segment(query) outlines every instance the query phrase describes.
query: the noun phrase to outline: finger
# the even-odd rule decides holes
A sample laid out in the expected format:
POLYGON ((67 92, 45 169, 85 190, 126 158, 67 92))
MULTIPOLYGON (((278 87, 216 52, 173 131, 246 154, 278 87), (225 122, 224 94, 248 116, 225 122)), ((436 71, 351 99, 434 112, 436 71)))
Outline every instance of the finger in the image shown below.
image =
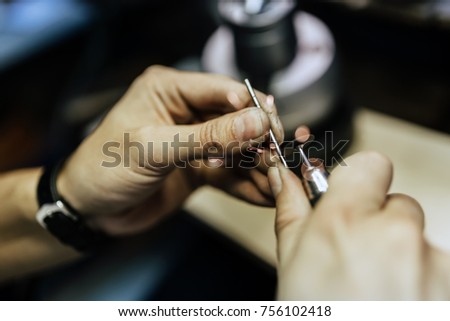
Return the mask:
MULTIPOLYGON (((255 106, 244 84, 237 82, 230 78, 220 75, 215 75, 202 73, 182 72, 183 76, 179 78, 180 83, 179 87, 181 94, 189 105, 204 112, 206 109, 215 111, 219 111, 223 113, 232 111, 227 107, 232 106, 234 110, 240 110, 246 107, 255 106), (183 82, 183 77, 187 78, 183 82)), ((261 106, 268 116, 273 131, 280 144, 284 138, 284 130, 277 112, 273 96, 267 96, 259 91, 255 91, 260 102, 262 102, 261 106)))
POLYGON ((148 68, 134 83, 133 87, 142 92, 157 93, 159 99, 162 100, 164 105, 175 112, 179 114, 179 108, 184 108, 183 106, 190 108, 197 112, 216 112, 225 113, 235 111, 248 105, 243 105, 238 108, 228 101, 227 96, 228 92, 234 92, 240 101, 249 102, 250 98, 244 85, 230 78, 223 75, 178 70, 163 66, 155 65, 148 68), (142 90, 142 85, 146 90, 142 90))
MULTIPOLYGON (((190 162, 191 166, 201 167, 201 175, 206 183, 223 189, 224 182, 228 182, 230 178, 235 178, 244 181, 251 181, 253 184, 265 198, 271 200, 270 204, 268 202, 262 205, 271 205, 274 206, 274 199, 268 182, 267 175, 261 173, 258 169, 252 168, 242 168, 238 158, 239 164, 236 162, 232 163, 228 162, 226 163, 222 160, 209 158, 208 160, 204 160, 199 163, 190 162), (229 168, 234 165, 237 167, 235 168, 229 168)), ((226 185, 231 185, 227 183, 226 185)))
POLYGON ((277 140, 280 144, 284 141, 284 130, 280 119, 279 119, 276 107, 274 103, 274 98, 272 95, 268 95, 265 100, 265 103, 262 104, 262 107, 268 116, 271 124, 271 129, 272 129, 277 140))
POLYGON ((226 111, 239 110, 249 106, 251 98, 246 89, 245 85, 223 75, 192 72, 177 71, 176 83, 182 97, 189 105, 196 109, 203 110, 214 110, 223 112, 226 111))
POLYGON ((279 160, 278 156, 269 148, 265 148, 259 153, 255 154, 254 159, 254 166, 258 169, 261 174, 267 175, 269 168, 276 166, 276 165, 279 160))
POLYGON ((167 126, 150 126, 142 128, 139 134, 141 141, 150 141, 154 143, 151 147, 149 160, 159 160, 149 164, 155 167, 161 167, 160 163, 171 167, 182 164, 191 159, 201 159, 210 157, 217 158, 223 158, 227 155, 240 152, 248 144, 250 140, 257 142, 265 139, 270 126, 269 120, 266 114, 260 109, 253 107, 222 116, 201 124, 189 125, 167 126))
POLYGON ((227 99, 232 106, 237 110, 242 109, 249 106, 250 101, 250 97, 246 96, 244 96, 240 97, 236 92, 230 91, 227 94, 227 99))
POLYGON ((344 163, 337 167, 329 178, 329 188, 318 204, 318 208, 333 208, 335 212, 339 212, 348 215, 367 213, 379 210, 384 204, 387 192, 390 186, 392 178, 392 164, 386 157, 376 152, 360 152, 346 159, 344 163))
POLYGON ((268 173, 269 183, 276 201, 276 224, 275 228, 278 236, 280 237, 284 230, 295 222, 298 224, 302 224, 311 212, 311 207, 300 180, 295 175, 293 172, 279 164, 277 167, 271 167, 268 173))
MULTIPOLYGON (((271 127, 278 142, 282 143, 284 139, 284 130, 275 105, 274 102, 274 98, 271 94, 267 96, 259 91, 255 91, 261 106, 261 107, 268 116, 271 124, 271 127)), ((249 97, 251 96, 246 97, 246 101, 241 100, 236 93, 230 92, 227 97, 230 103, 238 109, 242 108, 244 106, 252 106, 254 105, 253 101, 249 102, 249 97)))
MULTIPOLYGON (((202 174, 207 184, 225 191, 231 195, 255 205, 270 207, 274 207, 275 204, 272 195, 268 195, 262 191, 261 187, 257 185, 253 179, 242 176, 225 168, 218 168, 214 169, 210 168, 202 168, 202 174)), ((258 179, 258 184, 262 184, 259 178, 258 179)))
POLYGON ((275 205, 273 198, 268 196, 261 192, 257 186, 250 180, 246 180, 237 178, 235 178, 228 182, 228 186, 222 189, 226 190, 230 194, 234 196, 251 204, 260 206, 269 207, 274 207, 275 205))
POLYGON ((198 115, 199 121, 197 122, 203 122, 211 120, 219 117, 223 115, 223 113, 203 113, 205 114, 198 115))
POLYGON ((306 126, 301 126, 297 128, 295 132, 295 138, 298 142, 303 143, 307 141, 309 139, 310 135, 310 129, 306 126))
POLYGON ((266 175, 262 173, 257 169, 252 169, 245 171, 258 189, 263 194, 268 197, 272 198, 273 196, 268 180, 267 175, 266 175))
POLYGON ((423 209, 417 201, 413 198, 409 196, 402 194, 391 194, 387 196, 387 198, 383 210, 383 212, 391 216, 395 216, 403 219, 412 220, 419 225, 422 230, 424 229, 425 222, 423 209))
POLYGON ((450 269, 450 256, 448 251, 432 246, 426 242, 425 246, 427 258, 427 269, 428 273, 427 288, 432 290, 427 298, 429 300, 440 300, 445 297, 448 297, 449 293, 450 285, 450 273, 448 272, 450 269))

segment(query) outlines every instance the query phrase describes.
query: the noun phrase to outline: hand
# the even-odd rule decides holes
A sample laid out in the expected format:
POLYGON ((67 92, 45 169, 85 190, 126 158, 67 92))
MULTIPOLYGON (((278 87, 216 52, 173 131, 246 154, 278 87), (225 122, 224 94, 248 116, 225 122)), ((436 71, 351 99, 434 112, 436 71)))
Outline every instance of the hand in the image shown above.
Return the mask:
POLYGON ((294 174, 285 168, 270 168, 269 173, 269 180, 276 199, 277 208, 276 229, 278 242, 279 276, 278 298, 284 300, 397 300, 450 299, 450 256, 434 248, 425 240, 423 232, 424 215, 420 206, 415 200, 405 195, 397 194, 387 194, 392 179, 392 166, 389 160, 379 154, 372 152, 358 153, 346 160, 347 166, 339 166, 330 177, 328 191, 317 204, 315 209, 311 209, 300 182, 294 174))
MULTIPOLYGON (((214 161, 219 157, 233 155, 233 161, 239 160, 240 154, 250 140, 260 142, 266 139, 271 123, 279 139, 282 139, 283 130, 278 119, 274 106, 270 106, 267 114, 255 107, 251 108, 251 99, 244 85, 223 76, 178 71, 163 67, 151 67, 135 81, 127 93, 108 114, 95 131, 87 138, 67 161, 57 181, 58 189, 71 205, 84 215, 91 226, 102 230, 109 234, 116 235, 135 233, 148 228, 161 218, 177 209, 192 191, 200 185, 210 183, 232 194, 255 204, 269 206, 274 204, 266 176, 255 168, 247 171, 229 169, 219 166, 223 160, 214 161), (177 141, 185 146, 177 147, 177 141), (208 162, 208 157, 215 157, 208 162)), ((258 92, 261 101, 266 101, 266 96, 258 92)))

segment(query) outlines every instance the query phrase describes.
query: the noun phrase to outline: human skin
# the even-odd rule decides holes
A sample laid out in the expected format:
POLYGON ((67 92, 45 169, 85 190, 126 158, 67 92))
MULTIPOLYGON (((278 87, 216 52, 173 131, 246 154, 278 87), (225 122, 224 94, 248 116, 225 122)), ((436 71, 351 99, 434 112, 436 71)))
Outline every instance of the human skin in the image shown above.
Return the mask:
MULTIPOLYGON (((226 156, 235 155, 238 161, 240 153, 249 146, 265 141, 270 127, 274 129, 278 139, 282 140, 283 130, 273 104, 268 104, 266 112, 252 106, 250 97, 244 85, 224 76, 200 73, 184 72, 160 66, 154 66, 145 71, 131 86, 125 95, 111 110, 97 127, 68 158, 57 178, 58 193, 81 215, 88 226, 112 236, 123 236, 139 233, 152 227, 159 221, 180 207, 184 200, 199 186, 210 184, 251 203, 263 206, 273 206, 274 202, 263 167, 249 169, 225 168, 207 158, 220 152, 226 156), (104 149, 106 143, 114 142, 123 147, 115 150, 124 161, 125 156, 124 145, 125 135, 129 135, 129 140, 147 146, 149 141, 154 143, 154 149, 139 155, 136 148, 130 148, 129 166, 122 162, 116 166, 104 166, 112 161, 104 149), (172 143, 176 137, 182 142, 188 142, 190 136, 201 148, 191 149, 187 148, 163 150, 161 142, 172 143)), ((37 223, 35 216, 39 206, 36 197, 36 190, 42 168, 32 168, 5 173, 0 176, 0 198, 3 204, 0 211, 0 280, 18 277, 73 260, 81 255, 68 246, 64 246, 37 223)), ((257 93, 261 101, 267 101, 266 95, 257 93)))
POLYGON ((311 208, 300 181, 293 173, 280 166, 269 169, 269 180, 277 203, 276 228, 278 244, 278 299, 283 300, 448 300, 450 296, 450 256, 429 244, 423 235, 424 215, 419 204, 409 196, 401 194, 388 194, 393 172, 392 164, 387 157, 375 152, 361 152, 350 157, 345 161, 348 166, 338 166, 329 177, 329 189, 317 204, 316 208, 311 208))

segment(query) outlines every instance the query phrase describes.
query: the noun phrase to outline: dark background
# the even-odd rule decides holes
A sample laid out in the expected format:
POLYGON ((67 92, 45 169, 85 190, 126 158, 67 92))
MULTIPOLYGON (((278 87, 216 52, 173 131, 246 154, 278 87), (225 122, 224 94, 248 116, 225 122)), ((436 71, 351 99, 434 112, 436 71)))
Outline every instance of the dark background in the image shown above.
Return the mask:
MULTIPOLYGON (((0 27, 0 47, 6 48, 9 44, 7 36, 11 34, 32 38, 37 42, 6 59, 0 55, 0 153, 0 171, 37 163, 76 145, 80 137, 76 133, 89 120, 106 109, 119 97, 136 76, 148 66, 154 64, 171 65, 188 56, 199 56, 206 41, 219 23, 214 1, 204 0, 180 1, 170 0, 59 1, 83 8, 83 12, 75 15, 76 10, 71 9, 53 22, 42 32, 34 32, 33 28, 18 31, 0 27), (69 19, 71 13, 76 17, 69 19)), ((432 5, 439 1, 375 1, 375 5, 356 10, 338 1, 300 1, 299 7, 318 16, 328 24, 335 36, 343 69, 342 82, 346 84, 352 101, 358 106, 369 107, 450 134, 449 118, 450 114, 450 61, 450 19, 432 5)), ((29 1, 3 1, 4 8, 16 3, 29 1)), ((56 6, 49 9, 56 13, 60 9, 56 6)), ((0 20, 8 18, 4 13, 0 20)))

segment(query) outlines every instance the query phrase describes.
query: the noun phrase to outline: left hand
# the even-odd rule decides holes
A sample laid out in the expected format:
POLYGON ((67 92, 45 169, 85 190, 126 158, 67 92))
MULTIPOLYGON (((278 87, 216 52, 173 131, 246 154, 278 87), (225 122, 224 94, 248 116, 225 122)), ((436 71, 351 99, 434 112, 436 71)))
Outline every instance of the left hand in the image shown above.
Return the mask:
MULTIPOLYGON (((251 99, 244 85, 224 76, 178 71, 163 67, 151 67, 135 81, 126 94, 108 114, 98 127, 79 147, 68 160, 58 178, 57 185, 62 196, 83 215, 91 226, 112 235, 130 234, 145 230, 166 215, 178 208, 193 190, 204 184, 211 184, 249 202, 264 206, 270 206, 274 204, 266 176, 257 169, 246 170, 225 168, 207 160, 209 157, 226 156, 228 162, 232 154, 237 162, 241 153, 250 140, 261 141, 265 140, 271 124, 278 138, 282 141, 283 131, 273 106, 267 113, 252 106, 251 99)), ((261 102, 266 101, 266 96, 258 92, 261 102)))

